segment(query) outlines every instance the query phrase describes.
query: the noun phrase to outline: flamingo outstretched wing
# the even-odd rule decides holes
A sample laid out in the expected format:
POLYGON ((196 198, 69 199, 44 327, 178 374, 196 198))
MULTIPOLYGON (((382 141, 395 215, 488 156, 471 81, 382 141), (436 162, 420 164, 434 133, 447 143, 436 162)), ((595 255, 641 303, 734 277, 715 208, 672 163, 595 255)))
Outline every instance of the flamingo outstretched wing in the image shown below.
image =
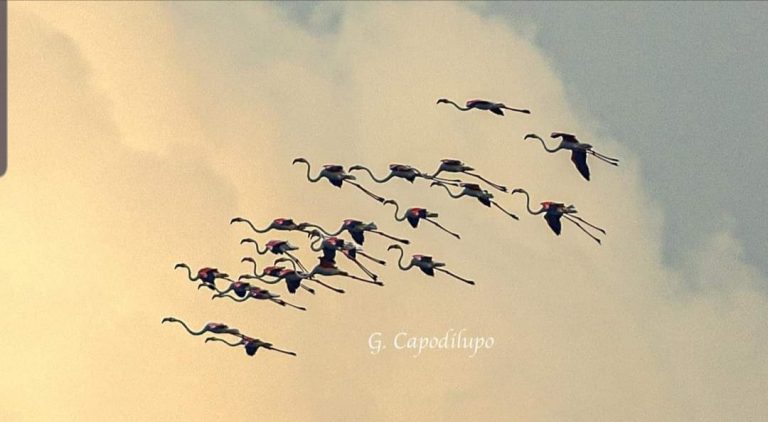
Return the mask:
POLYGON ((580 174, 588 181, 590 180, 590 172, 589 168, 587 164, 587 154, 585 150, 573 150, 572 153, 571 160, 575 165, 580 174))

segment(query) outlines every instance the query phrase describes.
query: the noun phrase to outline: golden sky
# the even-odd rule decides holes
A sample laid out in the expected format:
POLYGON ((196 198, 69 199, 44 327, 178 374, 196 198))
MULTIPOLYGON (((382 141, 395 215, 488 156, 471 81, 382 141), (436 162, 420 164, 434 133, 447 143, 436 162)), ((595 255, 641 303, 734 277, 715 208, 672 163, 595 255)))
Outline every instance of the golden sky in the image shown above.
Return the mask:
MULTIPOLYGON (((367 420, 518 420, 522 421, 711 420, 763 420, 768 414, 764 396, 767 387, 765 293, 756 288, 760 274, 740 261, 740 246, 726 231, 690 251, 692 280, 663 266, 660 255, 662 216, 636 167, 631 143, 599 136, 600 123, 574 117, 555 69, 525 34, 456 4, 328 4, 317 13, 341 10, 343 19, 334 33, 312 33, 288 20, 270 4, 14 3, 9 6, 9 167, 0 184, 3 213, 0 230, 5 246, 0 262, 5 291, 0 303, 6 323, 0 348, 0 420, 367 420), (261 225, 278 216, 335 227, 346 217, 376 222, 382 230, 413 240, 408 252, 434 255, 451 269, 478 281, 474 288, 448 278, 380 268, 384 289, 335 279, 348 292, 342 296, 319 290, 315 298, 301 293, 288 299, 309 308, 306 314, 261 303, 212 301, 172 268, 180 260, 195 268, 213 265, 234 275, 249 270, 239 259, 253 251, 237 242, 253 233, 228 221, 239 214, 261 225), (583 216, 609 230, 602 247, 567 225, 559 238, 552 235, 543 220, 525 215, 521 198, 497 194, 499 202, 522 217, 518 223, 469 199, 454 201, 426 183, 375 185, 360 175, 367 187, 406 206, 425 206, 440 213, 440 222, 462 234, 459 242, 428 226, 415 230, 390 218, 393 212, 353 190, 306 182, 304 169, 290 164, 299 155, 315 163, 364 164, 383 175, 388 163, 407 163, 432 172, 442 158, 460 158, 491 179, 526 188, 540 201, 552 199, 576 204, 583 216), (427 352, 416 358, 403 350, 371 355, 367 340, 372 333, 442 336, 450 329, 495 339, 495 346, 471 358, 461 350, 427 352), (549 156, 523 134, 573 131, 608 155, 622 157, 620 169, 593 163, 593 182, 579 180, 566 155, 549 156), (242 351, 204 342, 160 321, 171 314, 197 326, 219 320, 299 354, 298 359, 264 351, 249 359, 242 351), (462 113, 433 103, 439 97, 495 99, 533 110, 532 116, 462 113), (701 287, 696 295, 679 293, 689 281, 701 287)), ((257 239, 289 238, 307 262, 314 260, 302 235, 274 233, 257 239)), ((394 261, 386 240, 370 236, 365 245, 368 253, 394 261)))

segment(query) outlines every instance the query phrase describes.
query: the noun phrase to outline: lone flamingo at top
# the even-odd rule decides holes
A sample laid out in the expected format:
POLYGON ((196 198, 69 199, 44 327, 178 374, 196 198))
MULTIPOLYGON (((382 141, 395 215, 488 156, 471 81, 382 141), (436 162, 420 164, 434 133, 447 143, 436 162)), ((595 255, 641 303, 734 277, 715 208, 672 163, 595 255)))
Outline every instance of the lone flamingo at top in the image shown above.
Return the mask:
POLYGON ((582 226, 579 222, 583 223, 592 228, 606 235, 606 231, 601 228, 595 226, 578 216, 574 215, 577 211, 573 205, 566 205, 562 203, 550 202, 542 202, 539 210, 535 211, 530 208, 530 197, 527 191, 523 189, 515 189, 511 194, 520 193, 526 195, 526 207, 529 213, 533 215, 544 214, 544 218, 549 226, 555 234, 559 236, 561 232, 561 217, 573 223, 599 244, 601 243, 601 240, 592 234, 582 226))
POLYGON ((282 350, 274 347, 272 343, 264 342, 258 339, 253 338, 240 334, 241 341, 234 343, 230 343, 223 339, 215 337, 210 337, 206 338, 205 342, 214 341, 222 342, 231 347, 235 347, 244 346, 248 356, 254 356, 257 351, 260 347, 296 357, 296 352, 282 350))
POLYGON ((185 268, 188 273, 188 277, 190 281, 199 281, 208 288, 213 289, 215 288, 215 279, 224 279, 228 281, 233 281, 228 279, 229 275, 221 272, 215 268, 205 267, 200 269, 194 277, 192 276, 192 272, 189 266, 183 262, 175 265, 174 269, 185 268))
POLYGON ((508 107, 502 103, 496 103, 489 101, 480 99, 470 100, 466 101, 466 107, 462 107, 448 99, 442 98, 437 100, 437 104, 444 103, 451 104, 459 110, 462 111, 466 111, 474 109, 491 111, 495 114, 502 116, 504 115, 504 109, 525 114, 531 114, 530 110, 524 109, 517 109, 508 107))
POLYGON ((297 158, 293 160, 293 164, 299 163, 303 163, 307 165, 307 178, 311 183, 315 183, 323 178, 327 179, 330 183, 338 188, 341 188, 344 182, 357 188, 379 202, 383 202, 385 199, 366 189, 357 183, 352 181, 356 179, 354 175, 347 174, 341 165, 325 165, 318 175, 314 178, 311 177, 311 165, 305 158, 297 158))
POLYGON ((554 153, 560 150, 571 150, 571 160, 574 164, 579 172, 586 180, 590 181, 590 171, 587 162, 587 153, 605 162, 614 166, 618 166, 619 160, 615 158, 608 157, 597 152, 592 149, 592 145, 579 142, 575 136, 570 134, 558 132, 554 132, 549 136, 554 139, 561 137, 559 145, 553 149, 549 149, 543 139, 535 134, 527 134, 523 139, 535 139, 540 141, 544 149, 550 153, 554 153))
POLYGON ((439 173, 443 172, 462 173, 479 179, 498 190, 504 192, 508 191, 507 187, 494 183, 475 173, 471 173, 476 169, 466 165, 459 160, 453 159, 442 159, 439 167, 435 173, 430 176, 431 178, 435 179, 439 173))
POLYGON ((396 249, 400 251, 400 256, 398 260, 398 266, 402 271, 407 271, 413 267, 417 267, 424 273, 430 276, 434 276, 434 272, 437 271, 445 273, 457 279, 469 284, 474 285, 474 281, 463 278, 443 268, 446 263, 435 262, 431 256, 417 255, 413 255, 410 262, 407 266, 403 266, 402 261, 404 254, 403 248, 398 245, 389 245, 388 250, 396 249))
POLYGON ((254 232, 261 233, 265 233, 271 230, 284 231, 301 231, 308 233, 307 231, 302 228, 302 225, 307 223, 296 224, 291 218, 279 218, 274 220, 264 229, 258 229, 247 219, 240 217, 236 217, 230 220, 230 224, 233 224, 237 222, 243 222, 249 225, 254 232))
POLYGON ((408 222, 413 228, 417 228, 420 220, 426 221, 434 225, 458 239, 460 239, 460 235, 447 229, 432 219, 438 217, 438 213, 429 212, 426 208, 408 208, 404 213, 402 217, 398 217, 399 205, 395 200, 386 200, 383 205, 392 204, 395 206, 395 212, 394 216, 396 220, 401 222, 407 220, 408 222))
POLYGON ((240 334, 239 330, 235 328, 231 328, 225 324, 221 323, 217 323, 211 322, 207 323, 200 331, 196 332, 191 330, 184 321, 177 319, 174 317, 165 317, 161 323, 170 322, 180 323, 184 328, 188 332, 192 335, 197 336, 201 335, 207 332, 218 334, 229 334, 238 335, 240 334))
POLYGON ((344 231, 346 231, 350 234, 354 241, 361 245, 363 245, 365 238, 363 233, 368 232, 373 233, 404 244, 408 244, 411 242, 406 239, 400 239, 379 231, 375 223, 363 223, 362 221, 351 219, 346 219, 335 233, 330 233, 321 227, 313 224, 307 223, 301 227, 312 227, 318 229, 327 236, 337 236, 344 231))
POLYGON ((494 206, 510 217, 516 220, 520 220, 517 216, 507 211, 495 202, 493 200, 493 194, 485 190, 481 189, 478 184, 460 183, 460 186, 463 188, 461 193, 454 195, 446 185, 440 182, 433 182, 429 187, 437 185, 444 187, 450 196, 455 199, 461 198, 463 196, 467 196, 475 198, 484 205, 488 207, 494 206))
POLYGON ((459 182, 456 180, 437 178, 424 173, 408 165, 398 164, 390 164, 389 167, 390 173, 384 179, 377 179, 370 169, 361 165, 356 165, 349 168, 349 172, 360 170, 367 172, 372 180, 377 183, 385 183, 393 178, 400 178, 408 181, 412 183, 414 182, 416 178, 422 178, 430 180, 437 180, 449 182, 459 182))

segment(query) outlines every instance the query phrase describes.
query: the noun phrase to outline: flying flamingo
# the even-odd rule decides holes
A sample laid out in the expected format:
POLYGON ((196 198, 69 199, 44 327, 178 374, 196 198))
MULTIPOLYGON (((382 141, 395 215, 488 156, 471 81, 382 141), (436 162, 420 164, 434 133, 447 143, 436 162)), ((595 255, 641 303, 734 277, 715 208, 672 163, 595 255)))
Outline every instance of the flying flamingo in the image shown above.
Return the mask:
POLYGON ((590 181, 590 171, 587 162, 587 153, 611 165, 618 166, 619 160, 614 158, 608 157, 597 152, 592 149, 592 145, 579 142, 575 136, 570 134, 558 132, 554 132, 549 136, 552 138, 561 138, 560 144, 555 149, 549 149, 542 138, 535 134, 527 134, 523 139, 536 139, 540 141, 544 149, 550 153, 554 153, 560 150, 571 150, 571 160, 574 164, 579 172, 586 180, 590 181))
POLYGON ((503 109, 530 115, 530 111, 526 109, 517 109, 508 107, 502 103, 496 103, 489 101, 480 99, 470 100, 466 101, 466 107, 462 107, 450 100, 443 98, 437 100, 436 104, 445 103, 451 104, 459 110, 462 111, 467 111, 472 109, 485 110, 491 111, 495 114, 502 116, 504 115, 503 109))
POLYGON ((244 346, 246 353, 250 356, 254 356, 257 351, 260 347, 289 355, 296 356, 296 353, 275 348, 272 343, 264 342, 258 339, 252 338, 244 335, 240 335, 241 339, 239 342, 231 343, 223 339, 215 337, 210 337, 206 338, 205 342, 214 341, 222 342, 231 347, 235 347, 244 346))
POLYGON ((310 173, 311 169, 310 163, 305 158, 295 158, 292 164, 303 163, 307 165, 307 179, 313 183, 318 182, 321 178, 326 178, 330 183, 338 188, 341 188, 344 182, 356 187, 371 197, 379 202, 383 202, 385 199, 369 191, 357 183, 352 181, 357 179, 352 175, 346 173, 341 165, 325 165, 316 178, 312 178, 310 173))
POLYGON ((244 218, 240 217, 234 217, 230 222, 231 225, 237 222, 242 222, 247 223, 254 232, 261 233, 265 233, 271 230, 286 231, 302 231, 308 233, 302 228, 302 224, 306 224, 307 223, 297 224, 290 218, 279 218, 272 221, 269 226, 264 229, 258 229, 248 220, 244 218))
POLYGON ((530 197, 527 191, 523 189, 515 189, 511 194, 522 193, 526 196, 526 208, 530 214, 535 215, 544 213, 544 217, 548 225, 556 235, 560 235, 561 231, 561 217, 573 223, 594 240, 600 244, 601 240, 585 229, 579 222, 583 223, 592 228, 606 235, 605 230, 591 224, 578 216, 574 215, 577 211, 573 205, 566 205, 562 203, 550 202, 542 202, 539 210, 535 211, 530 208, 530 197))
POLYGON ((246 296, 239 299, 230 295, 218 293, 212 296, 212 300, 218 298, 229 298, 234 301, 239 302, 244 302, 249 299, 264 300, 268 300, 284 307, 287 306, 306 312, 306 308, 294 305, 283 300, 279 299, 279 295, 272 293, 265 289, 261 289, 255 286, 251 286, 246 296))
POLYGON ((446 184, 439 182, 432 182, 430 186, 438 185, 444 187, 450 196, 455 199, 465 196, 473 197, 475 198, 484 205, 488 207, 494 206, 510 217, 516 220, 520 219, 516 215, 509 212, 493 201, 493 194, 492 194, 486 190, 481 189, 479 185, 475 184, 463 183, 459 184, 463 189, 461 193, 457 194, 453 194, 447 186, 446 184))
MULTIPOLYGON (((268 284, 274 284, 281 279, 281 275, 285 269, 284 267, 271 266, 264 269, 264 272, 260 275, 255 273, 256 269, 255 262, 254 265, 254 274, 245 274, 240 276, 239 279, 258 279, 268 284), (268 275, 276 278, 276 280, 265 280, 263 275, 268 275)), ((345 293, 345 291, 326 284, 319 280, 309 277, 304 277, 323 286, 338 293, 345 293)), ((314 290, 301 284, 300 287, 314 294, 314 290)))
POLYGON ((330 233, 321 227, 307 222, 303 227, 312 227, 318 229, 327 236, 337 236, 346 230, 352 237, 354 241, 361 245, 365 242, 364 233, 367 232, 373 233, 404 244, 410 244, 409 240, 397 238, 379 231, 375 223, 364 223, 358 220, 350 219, 346 219, 335 233, 330 233))
POLYGON ((414 182, 416 178, 422 178, 430 180, 437 180, 449 182, 458 182, 458 180, 436 178, 420 171, 408 165, 400 164, 390 164, 389 167, 390 173, 383 179, 377 179, 369 168, 360 165, 356 165, 349 168, 350 172, 358 170, 363 170, 368 173, 372 180, 377 183, 385 183, 395 177, 404 179, 412 183, 414 182))
POLYGON ((410 225, 414 228, 417 228, 420 220, 426 221, 434 225, 458 239, 460 239, 460 235, 447 229, 432 219, 438 217, 438 213, 433 213, 424 208, 408 208, 405 212, 402 217, 398 217, 399 205, 395 200, 386 200, 383 205, 392 204, 395 206, 395 212, 394 216, 396 220, 401 222, 407 220, 410 225))
POLYGON ((494 183, 475 173, 471 173, 476 169, 466 165, 459 160, 453 159, 442 159, 439 167, 435 173, 430 176, 435 179, 437 175, 442 172, 462 173, 480 179, 494 188, 503 192, 507 192, 507 187, 494 183))
MULTIPOLYGON (((270 272, 271 277, 272 276, 276 278, 272 280, 266 280, 260 277, 259 279, 266 284, 276 284, 285 279, 288 290, 293 295, 299 287, 303 288, 312 294, 315 294, 315 290, 301 284, 302 281, 308 278, 296 270, 294 261, 288 260, 294 265, 294 269, 289 269, 281 267, 267 267, 270 268, 279 268, 280 270, 276 272, 270 272)), ((245 279, 251 278, 251 275, 244 275, 240 278, 245 279)), ((253 278, 258 278, 254 276, 253 278)))
POLYGON ((199 281, 208 288, 213 289, 215 288, 215 279, 224 279, 229 281, 233 281, 228 279, 229 275, 221 272, 215 268, 205 267, 200 269, 194 277, 192 276, 192 272, 189 266, 183 262, 175 265, 174 269, 185 268, 188 273, 188 277, 190 281, 199 281))
POLYGON ((291 254, 292 251, 300 250, 299 248, 291 244, 287 241, 281 240, 271 240, 265 245, 265 249, 263 251, 259 249, 258 243, 254 239, 248 238, 240 240, 240 244, 249 243, 253 243, 258 254, 263 255, 270 252, 276 255, 285 255, 289 257, 304 271, 308 271, 301 263, 295 255, 291 254))
POLYGON ((373 257, 362 251, 364 250, 351 242, 347 242, 340 238, 336 237, 324 237, 319 230, 313 230, 309 237, 318 237, 310 243, 310 249, 316 252, 322 251, 324 260, 335 262, 336 251, 339 251, 347 258, 353 262, 371 278, 376 281, 378 276, 366 268, 357 258, 358 255, 366 258, 381 265, 386 265, 385 261, 373 257), (316 246, 317 242, 322 240, 320 245, 316 246))
POLYGON ((393 244, 388 247, 388 250, 396 249, 400 251, 400 256, 398 260, 398 265, 401 270, 407 271, 413 267, 417 267, 424 273, 430 276, 434 276, 434 272, 437 271, 445 273, 457 279, 469 284, 474 285, 474 281, 463 278, 443 268, 446 263, 435 262, 431 256, 417 255, 413 255, 410 262, 407 266, 403 266, 402 261, 404 254, 402 247, 393 244))
POLYGON ((276 277, 285 267, 278 267, 272 266, 266 267, 260 275, 257 270, 257 263, 253 258, 249 257, 243 257, 240 262, 251 262, 253 266, 252 276, 248 275, 241 275, 237 280, 242 280, 243 278, 256 279, 262 280, 266 276, 276 277))
MULTIPOLYGON (((261 274, 258 274, 257 269, 257 265, 254 259, 250 257, 243 257, 240 262, 251 262, 253 265, 253 273, 241 275, 237 280, 250 279, 257 279, 267 284, 274 284, 278 282, 282 279, 281 274, 285 269, 284 267, 274 266, 265 267, 261 274), (265 280, 266 275, 275 278, 272 280, 265 280)), ((312 294, 315 294, 315 290, 301 284, 300 287, 312 294)), ((328 286, 329 288, 333 289, 332 287, 328 286)))
POLYGON ((322 257, 318 257, 320 263, 314 267, 312 271, 308 275, 310 278, 316 275, 329 276, 340 276, 376 285, 383 286, 382 282, 375 280, 369 280, 352 275, 337 268, 334 262, 327 260, 322 257))
MULTIPOLYGON (((247 296, 251 287, 250 283, 239 281, 235 281, 229 284, 231 285, 226 289, 222 291, 217 288, 214 288, 215 291, 221 295, 227 294, 229 292, 233 290, 238 297, 243 298, 247 296)), ((204 286, 199 284, 198 289, 204 286)))
POLYGON ((235 328, 231 328, 225 324, 221 323, 217 323, 211 322, 207 323, 200 331, 196 332, 191 330, 184 321, 177 319, 174 317, 165 317, 161 323, 170 322, 174 322, 179 323, 183 326, 186 331, 195 336, 199 336, 207 332, 218 334, 229 334, 238 335, 240 334, 239 330, 235 328))

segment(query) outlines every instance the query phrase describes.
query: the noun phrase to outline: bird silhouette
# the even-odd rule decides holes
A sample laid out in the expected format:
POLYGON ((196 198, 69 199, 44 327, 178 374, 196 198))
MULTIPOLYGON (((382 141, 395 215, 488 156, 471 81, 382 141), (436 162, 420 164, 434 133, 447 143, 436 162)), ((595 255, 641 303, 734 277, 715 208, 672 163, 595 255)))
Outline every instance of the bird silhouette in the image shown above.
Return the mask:
POLYGON ((245 238, 240 241, 241 244, 248 243, 253 243, 258 254, 263 255, 270 252, 276 255, 285 255, 289 257, 305 272, 308 271, 302 264, 298 258, 290 252, 299 250, 299 248, 290 244, 288 241, 280 240, 271 240, 265 244, 265 249, 261 250, 257 241, 250 238, 245 238))
POLYGON ((205 267, 200 269, 195 276, 192 275, 192 271, 188 265, 184 263, 179 263, 175 265, 174 269, 182 268, 187 270, 189 280, 194 282, 199 281, 204 286, 210 289, 215 289, 215 279, 224 279, 232 281, 228 279, 229 275, 221 272, 216 268, 205 267))
POLYGON ((453 194, 446 184, 439 182, 432 182, 430 187, 435 185, 442 186, 448 192, 449 196, 455 199, 461 198, 462 196, 466 196, 476 198, 479 202, 488 207, 494 206, 510 217, 516 220, 520 219, 516 215, 509 212, 503 208, 493 200, 493 194, 492 194, 486 190, 481 189, 479 185, 476 184, 462 183, 458 185, 463 188, 459 194, 453 194))
POLYGON ((517 109, 508 107, 502 103, 496 103, 489 101, 480 99, 470 100, 466 101, 466 107, 462 107, 448 99, 442 98, 437 100, 437 104, 444 103, 451 104, 459 110, 462 111, 468 111, 474 109, 491 111, 495 114, 502 116, 504 115, 504 109, 525 114, 530 114, 530 111, 526 109, 517 109))
MULTIPOLYGON (((313 295, 315 294, 315 290, 300 283, 309 277, 304 276, 305 272, 296 271, 295 262, 292 260, 288 260, 294 267, 294 269, 289 269, 281 267, 268 267, 270 271, 269 275, 275 278, 272 280, 267 280, 263 278, 258 278, 261 281, 266 284, 276 284, 281 281, 285 281, 289 293, 294 294, 298 288, 303 288, 313 295), (279 268, 279 271, 272 271, 271 268, 279 268)), ((251 278, 251 275, 241 275, 243 279, 251 278)))
POLYGON ((461 277, 443 268, 446 263, 435 262, 431 256, 419 255, 413 255, 409 263, 406 267, 401 263, 404 256, 403 248, 398 245, 393 244, 388 247, 388 250, 396 249, 400 252, 400 256, 398 260, 398 266, 402 271, 407 271, 414 267, 420 269, 423 273, 433 277, 436 270, 439 271, 468 284, 475 285, 474 281, 461 277))
POLYGON ((240 334, 241 340, 238 342, 231 343, 223 339, 215 337, 210 337, 206 338, 205 342, 214 341, 222 342, 231 347, 235 347, 244 346, 246 352, 248 356, 254 356, 258 349, 263 347, 263 348, 274 351, 293 356, 297 356, 295 352, 282 350, 274 347, 272 343, 264 342, 258 339, 253 338, 240 334))
POLYGON ((456 180, 437 178, 424 173, 408 165, 400 164, 390 164, 389 167, 390 173, 384 179, 377 179, 370 169, 361 165, 356 165, 349 168, 350 172, 361 170, 367 172, 372 180, 377 183, 385 183, 393 178, 400 178, 408 181, 412 184, 416 178, 421 178, 429 180, 438 180, 450 182, 457 182, 460 180, 456 180))
MULTIPOLYGON (((326 260, 322 257, 318 257, 319 262, 307 276, 312 278, 316 275, 327 276, 339 276, 348 278, 363 282, 380 286, 384 285, 383 283, 377 280, 370 280, 352 275, 345 271, 340 270, 333 261, 326 260)), ((285 258, 279 258, 276 262, 277 262, 285 258)))
POLYGON ((311 165, 305 158, 297 158, 293 160, 293 164, 299 163, 303 163, 307 165, 307 178, 311 183, 315 183, 324 178, 328 180, 332 185, 341 188, 344 183, 354 186, 372 198, 382 203, 386 198, 381 197, 366 189, 352 180, 356 180, 355 176, 346 173, 341 165, 325 165, 316 178, 311 178, 311 165))
POLYGON ((309 228, 309 227, 317 229, 324 234, 331 237, 337 236, 346 230, 357 244, 363 245, 365 238, 364 234, 367 232, 376 234, 383 237, 405 244, 409 244, 411 242, 406 239, 401 239, 379 231, 377 226, 374 222, 368 223, 363 223, 362 221, 351 219, 346 219, 335 233, 331 233, 319 226, 309 223, 305 224, 304 228, 309 228))
POLYGON ((606 235, 605 230, 590 223, 580 217, 575 215, 577 211, 573 205, 566 205, 562 203, 552 202, 540 202, 541 208, 535 211, 530 208, 530 197, 527 191, 523 189, 515 189, 511 194, 521 193, 526 196, 526 208, 530 214, 535 215, 544 214, 544 218, 549 226, 556 235, 560 235, 561 231, 561 218, 564 218, 574 224, 595 241, 600 244, 601 240, 591 233, 580 224, 580 222, 606 235))
POLYGON ((160 322, 163 323, 169 322, 174 323, 178 323, 182 325, 186 331, 190 333, 191 335, 198 336, 208 332, 215 334, 228 334, 239 335, 240 333, 238 329, 234 328, 230 328, 228 325, 221 323, 210 322, 205 325, 201 330, 196 332, 190 329, 185 322, 174 317, 166 317, 160 322))
POLYGON ((468 166, 459 160, 453 159, 442 159, 440 165, 435 173, 430 176, 435 179, 441 172, 463 173, 481 180, 496 189, 503 192, 507 192, 508 188, 504 186, 494 183, 479 175, 471 172, 475 169, 469 166, 468 166))
POLYGON ((298 224, 289 218, 279 218, 274 220, 264 229, 258 229, 247 219, 240 217, 231 218, 230 224, 233 224, 237 222, 242 222, 248 224, 253 231, 259 233, 265 233, 271 230, 284 231, 300 231, 307 233, 302 227, 302 225, 307 223, 298 224))
MULTIPOLYGON (((274 284, 282 280, 281 273, 284 277, 286 268, 277 266, 266 267, 264 271, 268 275, 275 278, 275 280, 267 280, 257 275, 245 274, 240 276, 240 279, 258 279, 267 284, 274 284)), ((312 277, 308 276, 304 273, 296 272, 296 276, 300 276, 305 280, 310 280, 328 289, 341 294, 346 292, 342 289, 338 289, 312 277)), ((314 290, 308 287, 303 284, 299 283, 299 287, 309 291, 310 293, 314 294, 314 290)))
POLYGON ((315 239, 310 242, 310 249, 316 252, 323 251, 323 259, 328 261, 335 262, 336 252, 340 251, 345 257, 353 262, 373 280, 377 280, 378 276, 362 264, 357 257, 360 256, 372 261, 381 265, 386 265, 385 261, 373 257, 364 252, 362 248, 351 242, 347 242, 343 239, 333 236, 329 237, 325 237, 320 231, 315 229, 309 237, 315 239), (316 244, 320 241, 320 245, 316 244))
POLYGON ((279 298, 281 296, 270 292, 268 290, 259 288, 254 286, 250 286, 248 293, 245 297, 241 298, 234 297, 230 295, 218 293, 213 295, 211 299, 222 298, 228 298, 236 302, 244 302, 250 299, 263 300, 267 300, 282 306, 288 306, 302 311, 306 311, 306 308, 294 305, 279 298))
POLYGON ((394 218, 398 221, 402 222, 407 220, 410 225, 414 228, 418 228, 419 221, 424 220, 436 226, 440 229, 460 240, 460 235, 447 229, 432 219, 438 217, 438 213, 429 212, 426 208, 408 208, 404 213, 402 217, 398 217, 399 209, 399 204, 394 200, 386 200, 383 205, 391 204, 395 206, 394 218))
POLYGON ((524 139, 535 139, 540 141, 543 147, 547 152, 552 153, 562 150, 571 150, 571 160, 584 179, 590 181, 590 171, 587 162, 587 154, 591 155, 605 162, 614 166, 618 166, 619 160, 615 158, 608 157, 593 150, 592 145, 579 142, 575 136, 570 134, 559 132, 554 132, 549 136, 554 139, 561 138, 559 145, 553 149, 549 149, 543 139, 535 134, 529 134, 525 135, 524 139))

